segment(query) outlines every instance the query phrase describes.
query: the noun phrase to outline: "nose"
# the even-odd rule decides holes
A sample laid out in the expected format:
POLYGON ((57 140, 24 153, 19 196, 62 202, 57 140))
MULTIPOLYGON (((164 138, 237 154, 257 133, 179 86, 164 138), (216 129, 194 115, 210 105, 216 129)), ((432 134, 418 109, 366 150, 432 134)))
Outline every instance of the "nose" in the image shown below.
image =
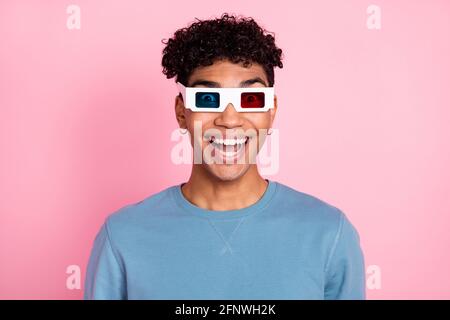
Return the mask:
POLYGON ((219 115, 215 120, 215 125, 230 128, 238 127, 243 125, 243 120, 239 112, 237 112, 233 105, 234 104, 229 103, 223 112, 219 114, 219 115))

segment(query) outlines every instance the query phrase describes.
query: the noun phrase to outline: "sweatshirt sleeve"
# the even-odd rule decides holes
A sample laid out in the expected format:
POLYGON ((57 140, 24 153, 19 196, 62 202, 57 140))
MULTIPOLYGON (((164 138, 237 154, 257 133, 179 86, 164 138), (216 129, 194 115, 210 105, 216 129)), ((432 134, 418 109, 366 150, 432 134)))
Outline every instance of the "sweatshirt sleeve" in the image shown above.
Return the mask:
POLYGON ((325 291, 325 300, 362 300, 366 299, 365 286, 365 263, 363 253, 360 246, 360 238, 358 232, 350 222, 344 213, 340 211, 340 220, 338 229, 334 243, 331 249, 330 254, 325 271, 326 278, 325 291))
POLYGON ((100 229, 95 238, 88 263, 85 282, 84 300, 121 300, 126 299, 126 279, 123 265, 117 256, 112 245, 108 223, 107 219, 100 229))

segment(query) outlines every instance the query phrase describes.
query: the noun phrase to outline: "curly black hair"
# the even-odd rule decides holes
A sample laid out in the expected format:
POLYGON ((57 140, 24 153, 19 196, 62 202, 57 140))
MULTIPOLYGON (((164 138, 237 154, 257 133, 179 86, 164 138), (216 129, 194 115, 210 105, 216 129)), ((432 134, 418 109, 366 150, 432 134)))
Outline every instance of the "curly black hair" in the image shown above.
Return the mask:
POLYGON ((243 62, 243 66, 247 67, 253 63, 261 64, 266 73, 270 87, 274 85, 274 67, 282 68, 282 50, 275 45, 274 33, 269 32, 258 25, 253 18, 241 17, 224 13, 221 17, 209 20, 199 20, 188 27, 177 30, 172 38, 167 41, 161 40, 165 45, 162 59, 163 73, 169 79, 176 76, 176 81, 186 86, 189 76, 196 67, 212 65, 216 60, 227 59, 233 63, 243 62))

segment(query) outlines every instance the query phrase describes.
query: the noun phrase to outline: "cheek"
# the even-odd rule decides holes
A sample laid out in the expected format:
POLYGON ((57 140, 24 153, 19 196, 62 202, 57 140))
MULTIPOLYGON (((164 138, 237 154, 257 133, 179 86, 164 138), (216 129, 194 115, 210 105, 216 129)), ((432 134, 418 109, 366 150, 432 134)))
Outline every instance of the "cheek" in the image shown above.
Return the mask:
POLYGON ((202 140, 202 136, 205 132, 205 128, 212 127, 212 122, 213 124, 215 115, 210 113, 192 112, 188 113, 190 114, 186 114, 186 120, 188 129, 190 133, 191 139, 191 144, 195 143, 194 142, 194 131, 196 130, 199 135, 196 139, 202 140))
POLYGON ((214 119, 214 115, 210 113, 195 112, 191 112, 188 114, 186 114, 186 118, 187 124, 189 129, 193 131, 195 123, 197 122, 197 126, 199 126, 202 128, 204 128, 207 124, 212 123, 214 119))
POLYGON ((250 113, 245 115, 247 121, 251 123, 254 128, 259 129, 265 129, 269 128, 271 122, 270 119, 270 114, 269 112, 265 112, 263 113, 250 113))

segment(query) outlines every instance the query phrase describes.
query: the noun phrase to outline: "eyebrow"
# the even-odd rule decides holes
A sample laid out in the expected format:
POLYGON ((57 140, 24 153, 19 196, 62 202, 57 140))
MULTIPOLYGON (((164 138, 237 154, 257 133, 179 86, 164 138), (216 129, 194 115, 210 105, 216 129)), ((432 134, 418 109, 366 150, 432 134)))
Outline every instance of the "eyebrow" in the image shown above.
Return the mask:
MULTIPOLYGON (((200 85, 202 85, 210 88, 214 88, 221 87, 220 83, 212 81, 207 80, 199 79, 190 84, 189 87, 194 87, 200 85)), ((267 85, 265 81, 259 77, 255 77, 250 79, 243 81, 240 83, 240 87, 247 87, 255 83, 260 83, 267 87, 267 85)))

